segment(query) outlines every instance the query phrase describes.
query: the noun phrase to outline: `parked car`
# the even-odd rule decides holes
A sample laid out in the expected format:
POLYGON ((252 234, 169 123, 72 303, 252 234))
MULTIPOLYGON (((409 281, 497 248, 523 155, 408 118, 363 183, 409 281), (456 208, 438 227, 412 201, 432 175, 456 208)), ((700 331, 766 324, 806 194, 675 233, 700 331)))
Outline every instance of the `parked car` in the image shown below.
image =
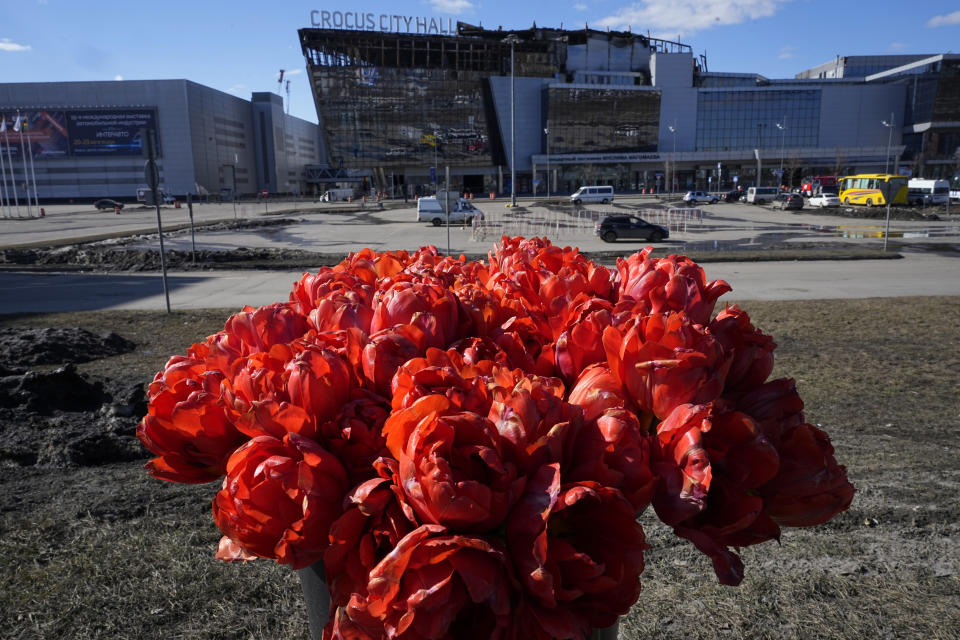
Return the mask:
POLYGON ((112 210, 116 208, 123 209, 124 204, 110 199, 101 199, 94 202, 94 207, 99 210, 112 210))
POLYGON ((726 202, 736 202, 740 200, 746 194, 741 190, 733 190, 727 192, 723 194, 722 199, 726 202))
POLYGON ((811 207, 817 207, 821 208, 830 207, 839 207, 841 203, 837 193, 824 192, 819 195, 809 198, 808 203, 811 207))
POLYGON ((607 185, 605 186, 582 186, 569 196, 569 201, 577 206, 583 203, 599 203, 606 204, 614 201, 614 191, 612 186, 607 185))
MULTIPOLYGON (((441 201, 435 196, 419 198, 417 210, 417 222, 429 222, 434 226, 440 226, 448 220, 441 201)), ((452 210, 449 216, 449 223, 454 224, 466 223, 468 225, 472 224, 474 217, 483 214, 466 199, 458 198, 455 202, 451 197, 452 210)))
POLYGON ((669 230, 661 226, 650 223, 631 215, 611 215, 604 218, 595 226, 595 234, 606 242, 613 242, 620 238, 627 238, 644 239, 651 242, 657 242, 669 237, 669 230))
POLYGON ((798 194, 786 193, 781 193, 776 196, 773 202, 774 206, 782 210, 791 209, 797 210, 802 209, 804 205, 804 201, 802 196, 798 194))
POLYGON ((753 204, 760 204, 766 202, 773 202, 780 191, 777 187, 760 187, 750 186, 747 190, 746 202, 753 204))
POLYGON ((689 191, 683 197, 683 201, 689 204, 695 205, 699 202, 705 202, 712 204, 719 202, 718 196, 701 191, 689 191))

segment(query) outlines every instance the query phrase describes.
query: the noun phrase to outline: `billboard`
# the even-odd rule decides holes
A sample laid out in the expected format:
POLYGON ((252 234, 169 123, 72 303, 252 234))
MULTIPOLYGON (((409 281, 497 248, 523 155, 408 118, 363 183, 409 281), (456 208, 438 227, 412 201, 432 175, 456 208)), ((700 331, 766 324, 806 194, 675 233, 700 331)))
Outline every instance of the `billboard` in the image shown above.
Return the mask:
POLYGON ((0 151, 6 154, 8 146, 11 156, 20 158, 24 152, 31 153, 36 159, 96 155, 141 156, 140 128, 156 128, 156 111, 152 109, 113 109, 109 110, 39 110, 18 112, 27 122, 22 134, 12 130, 18 113, 0 113, 0 119, 6 120, 8 130, 0 135, 0 151))
POLYGON ((75 156, 88 155, 141 155, 142 142, 140 138, 140 129, 145 128, 156 128, 156 112, 149 109, 118 109, 114 110, 67 111, 67 127, 70 137, 70 153, 75 156))
MULTIPOLYGON (((27 121, 22 136, 22 148, 32 152, 34 158, 54 158, 67 156, 69 152, 65 115, 63 111, 39 110, 19 113, 27 121)), ((6 131, 0 135, 0 149, 6 155, 8 146, 12 157, 22 157, 21 142, 21 133, 12 130, 17 116, 16 112, 0 114, 0 118, 6 121, 6 131)))

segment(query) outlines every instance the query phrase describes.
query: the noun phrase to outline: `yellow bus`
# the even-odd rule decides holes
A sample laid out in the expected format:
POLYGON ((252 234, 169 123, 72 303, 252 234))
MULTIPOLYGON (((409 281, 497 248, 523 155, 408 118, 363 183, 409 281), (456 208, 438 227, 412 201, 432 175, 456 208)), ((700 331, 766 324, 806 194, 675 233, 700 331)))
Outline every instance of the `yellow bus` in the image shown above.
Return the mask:
POLYGON ((867 206, 886 205, 887 201, 885 195, 889 186, 889 193, 894 194, 890 204, 907 204, 908 186, 908 177, 890 174, 859 174, 850 176, 845 176, 839 179, 839 191, 838 195, 842 204, 862 204, 867 206))

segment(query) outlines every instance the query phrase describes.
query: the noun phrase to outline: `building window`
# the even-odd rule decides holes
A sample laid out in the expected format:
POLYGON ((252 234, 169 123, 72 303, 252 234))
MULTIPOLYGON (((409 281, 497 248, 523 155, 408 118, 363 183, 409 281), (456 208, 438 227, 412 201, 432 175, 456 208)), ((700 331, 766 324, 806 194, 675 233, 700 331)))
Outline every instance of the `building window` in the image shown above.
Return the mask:
POLYGON ((819 138, 820 102, 820 89, 797 89, 783 90, 765 89, 761 90, 699 91, 698 99, 696 150, 701 151, 723 151, 762 148, 794 148, 817 147, 819 138), (777 128, 779 123, 786 128, 777 128))

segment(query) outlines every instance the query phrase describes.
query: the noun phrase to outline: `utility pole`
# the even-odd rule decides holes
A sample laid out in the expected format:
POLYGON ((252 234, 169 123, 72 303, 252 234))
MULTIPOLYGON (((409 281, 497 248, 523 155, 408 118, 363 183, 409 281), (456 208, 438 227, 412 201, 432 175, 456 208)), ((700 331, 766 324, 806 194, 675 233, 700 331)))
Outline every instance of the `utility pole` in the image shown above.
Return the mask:
POLYGON ((547 180, 546 189, 546 198, 549 199, 550 195, 550 181, 549 152, 550 152, 549 145, 549 128, 543 128, 546 140, 545 142, 546 146, 546 176, 547 180))
POLYGON ((785 134, 786 128, 785 124, 786 120, 786 116, 784 114, 782 123, 777 123, 776 126, 781 132, 781 144, 780 157, 779 180, 781 185, 783 185, 783 170, 784 152, 785 134))
POLYGON ((895 124, 893 111, 891 112, 889 121, 882 121, 883 126, 888 127, 888 142, 885 160, 885 173, 890 174, 890 152, 892 141, 892 134, 895 124))
POLYGON ((676 118, 673 125, 668 125, 668 130, 672 133, 673 141, 673 152, 671 156, 669 178, 671 182, 670 193, 673 193, 676 182, 676 178, 675 174, 676 170, 675 158, 676 152, 676 143, 677 121, 676 118))
POLYGON ((156 161, 156 146, 155 129, 144 129, 142 138, 145 143, 144 147, 147 157, 145 165, 145 177, 147 184, 150 188, 156 209, 158 232, 160 244, 160 253, 163 287, 165 296, 167 313, 171 313, 168 287, 163 234, 162 228, 159 192, 159 172, 156 161))
POLYGON ((511 34, 501 41, 510 45, 511 55, 510 59, 511 85, 510 97, 511 103, 511 207, 516 207, 516 166, 515 111, 515 44, 521 40, 515 34, 511 34))

